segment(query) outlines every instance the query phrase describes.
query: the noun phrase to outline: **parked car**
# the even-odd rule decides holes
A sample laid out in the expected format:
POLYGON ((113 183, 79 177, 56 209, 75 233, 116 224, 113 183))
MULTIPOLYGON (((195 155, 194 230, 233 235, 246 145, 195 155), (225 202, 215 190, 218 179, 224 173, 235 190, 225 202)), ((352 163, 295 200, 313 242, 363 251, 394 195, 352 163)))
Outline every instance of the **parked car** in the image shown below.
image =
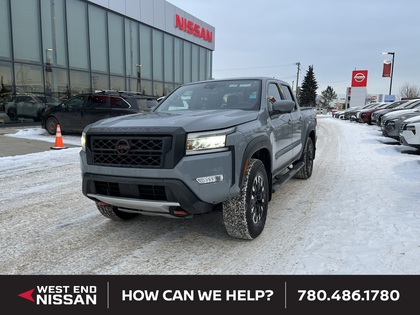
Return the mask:
POLYGON ((390 103, 378 103, 377 105, 370 108, 364 109, 359 111, 356 116, 357 118, 356 120, 361 123, 366 123, 370 125, 372 124, 371 119, 371 114, 376 111, 387 108, 390 106, 390 103))
POLYGON ((342 111, 338 112, 333 116, 336 118, 338 118, 344 120, 351 120, 352 116, 355 120, 357 110, 358 111, 369 107, 373 105, 371 104, 367 104, 363 106, 354 107, 350 107, 342 111))
POLYGON ((376 124, 377 122, 377 118, 379 117, 379 113, 385 113, 393 110, 394 109, 400 107, 398 106, 402 106, 408 102, 408 100, 398 100, 400 101, 396 101, 389 104, 392 105, 394 105, 389 108, 381 109, 376 111, 371 114, 371 122, 372 124, 376 124))
POLYGON ((376 103, 371 103, 356 110, 351 113, 350 120, 351 121, 363 122, 360 116, 362 111, 365 110, 377 108, 377 107, 382 105, 386 103, 380 102, 374 102, 376 103))
POLYGON ((400 140, 400 136, 399 132, 402 122, 408 118, 420 115, 420 106, 419 108, 413 109, 401 110, 396 112, 392 112, 384 115, 382 119, 382 123, 381 128, 383 136, 392 138, 399 141, 400 140))
POLYGON ((405 100, 399 101, 397 102, 402 102, 400 105, 394 108, 385 109, 379 110, 373 113, 371 117, 372 123, 381 126, 382 116, 390 112, 393 112, 406 109, 412 109, 418 106, 420 106, 420 102, 419 98, 414 100, 405 100))
POLYGON ((58 99, 53 97, 28 93, 22 94, 13 94, 8 97, 4 102, 4 111, 12 121, 16 121, 20 118, 25 118, 32 119, 35 121, 41 121, 43 112, 46 108, 50 106, 54 106, 61 103, 58 99))
POLYGON ((400 138, 400 142, 405 145, 413 147, 419 150, 420 150, 420 116, 414 116, 403 121, 403 122, 399 131, 400 138))
POLYGON ((45 110, 42 116, 42 127, 47 130, 49 134, 55 134, 57 126, 60 123, 60 128, 63 133, 81 133, 86 126, 101 119, 149 111, 158 104, 157 98, 153 96, 147 96, 137 93, 104 91, 104 92, 81 94, 75 96, 57 106, 51 107, 45 110))
POLYGON ((353 108, 349 108, 335 112, 332 116, 332 117, 344 120, 345 119, 345 114, 351 110, 353 110, 353 108))

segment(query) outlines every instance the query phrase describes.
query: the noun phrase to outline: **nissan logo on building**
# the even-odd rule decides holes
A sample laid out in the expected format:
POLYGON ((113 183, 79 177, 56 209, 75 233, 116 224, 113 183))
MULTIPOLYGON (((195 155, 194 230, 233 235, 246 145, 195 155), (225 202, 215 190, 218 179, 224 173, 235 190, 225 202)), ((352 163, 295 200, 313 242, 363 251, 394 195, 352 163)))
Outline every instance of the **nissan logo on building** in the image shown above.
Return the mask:
POLYGON ((116 152, 120 155, 126 155, 128 154, 130 149, 130 145, 128 141, 124 139, 122 139, 118 141, 115 146, 116 152))

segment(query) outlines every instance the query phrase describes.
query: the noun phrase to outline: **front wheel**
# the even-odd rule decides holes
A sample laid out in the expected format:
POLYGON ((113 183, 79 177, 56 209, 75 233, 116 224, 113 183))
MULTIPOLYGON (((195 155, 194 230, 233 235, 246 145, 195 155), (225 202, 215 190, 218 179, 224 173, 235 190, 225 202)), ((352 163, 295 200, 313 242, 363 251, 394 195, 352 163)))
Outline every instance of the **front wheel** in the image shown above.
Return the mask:
POLYGON ((138 216, 139 215, 135 213, 131 213, 120 211, 117 207, 99 202, 96 203, 97 208, 102 215, 112 220, 119 221, 129 220, 134 218, 138 216))
POLYGON ((245 239, 254 239, 262 233, 265 225, 268 207, 269 190, 267 174, 263 163, 257 159, 251 159, 246 169, 244 180, 241 190, 238 196, 228 200, 223 203, 223 219, 225 227, 229 235, 236 238, 245 239))

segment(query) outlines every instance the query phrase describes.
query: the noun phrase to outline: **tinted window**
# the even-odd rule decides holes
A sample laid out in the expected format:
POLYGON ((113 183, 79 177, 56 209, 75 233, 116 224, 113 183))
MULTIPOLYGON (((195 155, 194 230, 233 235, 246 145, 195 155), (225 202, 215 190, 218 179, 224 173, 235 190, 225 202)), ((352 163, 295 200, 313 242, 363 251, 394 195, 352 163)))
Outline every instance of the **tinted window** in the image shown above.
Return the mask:
POLYGON ((136 102, 137 102, 137 106, 142 110, 146 110, 146 111, 150 110, 156 106, 158 105, 158 104, 157 100, 141 99, 137 99, 136 102))
POLYGON ((107 101, 109 97, 107 96, 99 96, 95 95, 93 96, 89 96, 87 100, 86 107, 86 108, 90 109, 97 108, 105 108, 109 107, 107 103, 107 101))
POLYGON ((79 97, 75 97, 69 100, 63 104, 63 107, 69 111, 80 111, 82 108, 84 101, 84 97, 82 96, 77 96, 79 97))
POLYGON ((33 99, 29 96, 19 96, 16 98, 16 102, 29 102, 33 99))
POLYGON ((113 108, 129 108, 131 107, 129 103, 124 99, 120 97, 111 96, 110 99, 110 107, 113 108))

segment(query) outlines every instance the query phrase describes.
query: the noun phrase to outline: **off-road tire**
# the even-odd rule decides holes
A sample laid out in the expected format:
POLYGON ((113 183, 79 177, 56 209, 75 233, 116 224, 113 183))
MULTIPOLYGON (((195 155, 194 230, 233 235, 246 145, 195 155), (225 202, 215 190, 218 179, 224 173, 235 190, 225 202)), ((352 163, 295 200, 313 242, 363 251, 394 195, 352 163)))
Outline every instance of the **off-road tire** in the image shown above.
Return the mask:
POLYGON ((119 221, 123 221, 132 219, 138 216, 138 214, 125 212, 118 210, 118 208, 114 206, 100 203, 96 203, 96 205, 100 213, 104 216, 112 220, 119 221))
POLYGON ((267 174, 263 163, 257 159, 251 159, 247 167, 244 177, 244 181, 239 195, 224 202, 223 205, 223 219, 226 230, 232 237, 249 240, 254 239, 261 234, 265 225, 268 207, 269 195, 269 191, 267 174))
POLYGON ((311 177, 313 170, 314 150, 315 152, 314 142, 313 144, 312 138, 308 137, 300 160, 304 162, 304 166, 295 174, 294 178, 303 179, 307 179, 311 177))

